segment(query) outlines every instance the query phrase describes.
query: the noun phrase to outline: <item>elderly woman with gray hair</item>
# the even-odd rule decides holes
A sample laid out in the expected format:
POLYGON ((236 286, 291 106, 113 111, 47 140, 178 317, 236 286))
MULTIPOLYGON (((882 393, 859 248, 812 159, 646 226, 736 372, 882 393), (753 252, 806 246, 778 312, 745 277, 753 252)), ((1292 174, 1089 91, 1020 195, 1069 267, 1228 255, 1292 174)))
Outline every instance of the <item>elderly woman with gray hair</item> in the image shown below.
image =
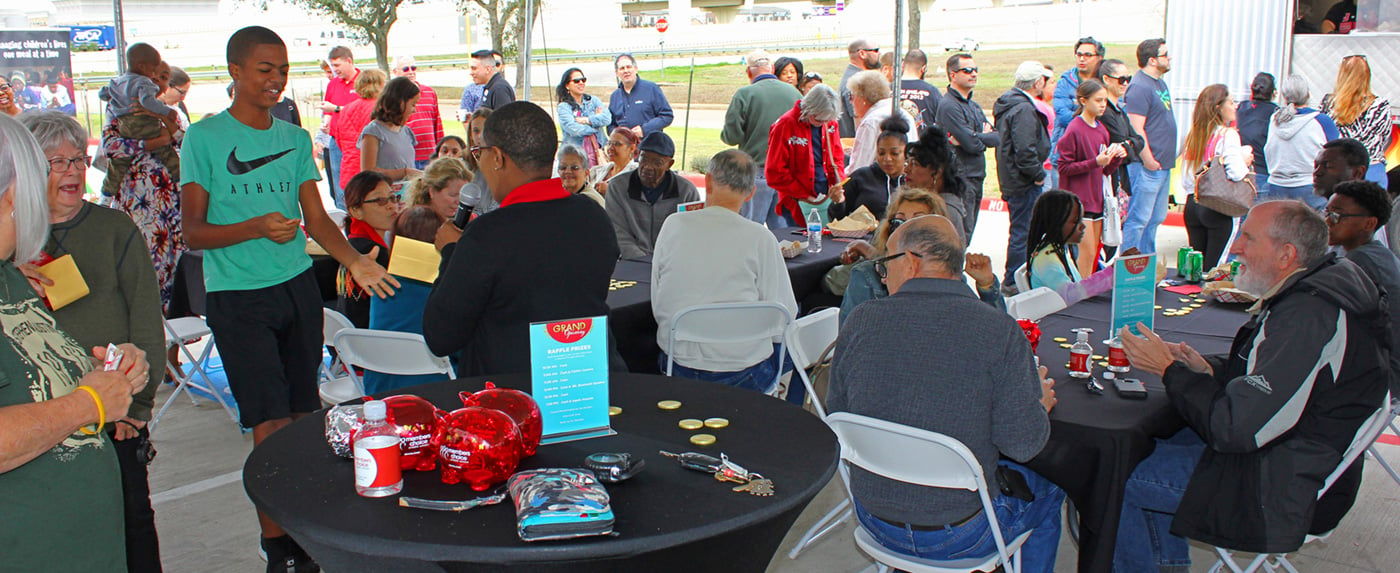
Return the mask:
POLYGON ((16 265, 40 257, 49 234, 50 214, 45 197, 49 173, 83 169, 87 156, 46 153, 32 135, 16 119, 0 115, 0 286, 0 321, 5 325, 0 351, 0 504, 7 516, 0 524, 0 539, 6 540, 4 567, 20 571, 128 571, 123 544, 122 479, 112 441, 100 427, 127 415, 133 395, 147 385, 149 374, 144 351, 131 344, 120 344, 123 356, 113 372, 97 367, 107 357, 106 344, 124 339, 110 339, 97 346, 82 346, 47 308, 16 265), (75 532, 81 532, 81 548, 74 547, 75 532))
POLYGON ((775 212, 782 216, 790 226, 806 226, 803 203, 811 205, 819 203, 830 193, 839 193, 844 156, 837 125, 840 114, 840 101, 835 91, 823 84, 814 87, 770 128, 769 144, 764 172, 768 185, 778 192, 779 200, 775 212))
MULTIPOLYGON (((25 114, 19 120, 33 135, 48 162, 47 191, 48 236, 37 263, 71 256, 89 289, 88 295, 50 312, 60 328, 85 348, 104 347, 110 342, 131 342, 148 356, 163 356, 165 339, 161 315, 161 299, 154 268, 140 230, 126 213, 84 201, 86 166, 90 163, 86 153, 87 133, 75 119, 59 112, 50 111, 25 114)), ((132 398, 130 407, 116 416, 107 418, 106 434, 112 439, 125 495, 127 564, 130 571, 159 571, 160 562, 154 514, 151 506, 146 461, 139 453, 150 438, 146 426, 151 417, 154 395, 165 370, 149 369, 146 387, 132 398)), ((53 282, 34 272, 32 263, 19 265, 36 282, 39 293, 53 282)))
POLYGON ((565 189, 569 192, 586 196, 594 200, 601 206, 605 206, 605 198, 589 185, 589 163, 584 149, 572 143, 562 144, 556 157, 556 163, 558 175, 565 189))
MULTIPOLYGON (((853 75, 848 83, 852 96, 852 105, 855 112, 857 125, 854 144, 851 153, 851 161, 846 171, 846 175, 851 175, 855 170, 875 162, 877 141, 881 131, 880 124, 893 115, 893 99, 889 81, 878 71, 869 70, 853 75)), ((909 113, 900 108, 900 115, 910 129, 906 130, 907 142, 917 141, 917 134, 913 127, 918 125, 909 113)), ((832 194, 833 201, 840 201, 840 190, 834 190, 832 194)))
POLYGON ((1321 212, 1328 200, 1313 193, 1313 175, 1314 161, 1324 144, 1340 137, 1338 128, 1332 118, 1318 110, 1309 107, 1310 91, 1307 80, 1298 75, 1289 75, 1282 83, 1280 92, 1285 104, 1275 112, 1269 122, 1264 154, 1268 159, 1268 190, 1260 189, 1259 201, 1278 199, 1299 199, 1321 212))

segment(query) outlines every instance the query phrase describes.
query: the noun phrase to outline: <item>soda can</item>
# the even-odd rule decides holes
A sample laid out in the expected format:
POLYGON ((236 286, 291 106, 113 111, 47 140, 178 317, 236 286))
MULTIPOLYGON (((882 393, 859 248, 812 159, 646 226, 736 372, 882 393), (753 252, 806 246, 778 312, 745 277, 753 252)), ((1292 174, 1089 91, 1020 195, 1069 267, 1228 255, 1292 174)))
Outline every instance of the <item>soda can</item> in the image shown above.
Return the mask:
POLYGON ((1196 251, 1192 251, 1188 256, 1188 273, 1186 277, 1188 282, 1200 282, 1202 279, 1203 253, 1196 251))
POLYGON ((1177 277, 1186 277, 1187 261, 1187 256, 1192 250, 1190 246, 1179 247, 1177 258, 1177 277))

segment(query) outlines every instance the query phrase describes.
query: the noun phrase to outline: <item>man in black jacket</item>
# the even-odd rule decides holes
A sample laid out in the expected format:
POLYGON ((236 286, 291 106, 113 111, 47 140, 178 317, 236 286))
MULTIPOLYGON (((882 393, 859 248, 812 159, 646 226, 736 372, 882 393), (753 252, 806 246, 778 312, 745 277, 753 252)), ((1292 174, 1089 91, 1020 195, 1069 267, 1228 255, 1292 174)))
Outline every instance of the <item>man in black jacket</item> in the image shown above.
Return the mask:
POLYGON ((1255 316, 1239 330, 1229 355, 1205 358, 1184 343, 1168 344, 1139 324, 1145 339, 1123 329, 1119 334, 1134 368, 1161 374, 1167 395, 1189 428, 1158 444, 1153 454, 1139 464, 1128 481, 1116 546, 1115 571, 1182 570, 1190 565, 1187 537, 1224 548, 1254 553, 1288 553, 1301 546, 1307 534, 1331 532, 1354 501, 1362 470, 1360 458, 1318 499, 1318 494, 1367 418, 1383 405, 1389 374, 1389 320, 1379 291, 1358 265, 1327 252, 1328 228, 1322 217, 1300 200, 1263 202, 1252 209, 1230 251, 1242 264, 1236 286, 1261 298, 1249 311, 1255 316))
POLYGON ((592 199, 566 191, 558 178, 550 178, 557 142, 552 117, 536 105, 518 101, 495 110, 485 123, 481 138, 480 171, 501 207, 474 220, 463 231, 444 223, 435 242, 443 254, 439 278, 424 308, 423 333, 430 350, 442 357, 461 350, 459 374, 472 376, 530 372, 529 324, 536 322, 607 315, 608 284, 619 253, 611 223, 602 208, 592 199))
POLYGON ((1044 166, 1050 152, 1049 119, 1037 110, 1033 100, 1041 96, 1048 80, 1053 74, 1037 61, 1025 61, 1017 68, 1014 77, 1015 85, 996 100, 993 111, 1000 143, 996 150, 998 177, 1002 198, 1007 202, 1010 220, 1004 287, 1014 287, 1014 273, 1025 261, 1027 235, 1032 209, 1043 187, 1046 173, 1044 166))
POLYGON ((971 55, 960 53, 952 56, 947 60, 947 72, 950 83, 936 112, 937 124, 949 133, 951 143, 955 146, 955 156, 971 188, 964 198, 963 236, 970 239, 973 235, 983 193, 983 185, 986 175, 985 149, 998 146, 999 134, 994 131, 983 110, 971 97, 978 80, 978 69, 971 55))
POLYGON ((480 106, 496 110, 516 100, 514 89, 504 77, 498 57, 500 55, 490 50, 483 49, 472 53, 472 60, 470 72, 475 82, 484 86, 482 105, 480 106))

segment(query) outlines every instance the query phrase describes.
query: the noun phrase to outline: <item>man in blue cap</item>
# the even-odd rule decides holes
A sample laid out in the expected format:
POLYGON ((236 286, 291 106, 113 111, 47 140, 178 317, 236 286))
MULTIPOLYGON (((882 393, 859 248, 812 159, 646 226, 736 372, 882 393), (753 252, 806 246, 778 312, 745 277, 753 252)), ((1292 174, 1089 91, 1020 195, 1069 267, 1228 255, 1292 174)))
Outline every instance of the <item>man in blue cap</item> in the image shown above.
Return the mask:
POLYGON ((681 204, 699 201, 700 197, 694 184, 673 172, 675 147, 672 139, 663 132, 656 131, 646 134, 639 147, 640 156, 637 168, 625 176, 614 177, 608 184, 606 209, 614 227, 623 260, 650 256, 665 219, 676 212, 681 204))

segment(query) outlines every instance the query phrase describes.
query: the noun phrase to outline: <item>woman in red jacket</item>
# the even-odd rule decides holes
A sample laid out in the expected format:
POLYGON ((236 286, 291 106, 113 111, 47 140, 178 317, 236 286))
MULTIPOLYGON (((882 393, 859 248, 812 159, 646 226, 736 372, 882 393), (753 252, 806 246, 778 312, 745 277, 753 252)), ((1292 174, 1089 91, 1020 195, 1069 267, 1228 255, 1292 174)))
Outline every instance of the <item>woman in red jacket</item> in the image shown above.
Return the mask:
POLYGON ((369 123, 378 98, 387 83, 387 75, 379 70, 363 70, 355 81, 354 90, 360 99, 345 105, 332 125, 329 133, 335 140, 342 151, 340 181, 347 182, 361 171, 360 150, 356 143, 362 131, 369 123))
POLYGON ((840 117, 839 97, 830 87, 819 85, 814 87, 770 128, 769 143, 765 168, 766 183, 779 193, 779 201, 775 211, 787 220, 790 226, 806 227, 803 203, 817 204, 826 196, 840 197, 841 193, 839 172, 843 169, 844 156, 836 122, 840 117))

